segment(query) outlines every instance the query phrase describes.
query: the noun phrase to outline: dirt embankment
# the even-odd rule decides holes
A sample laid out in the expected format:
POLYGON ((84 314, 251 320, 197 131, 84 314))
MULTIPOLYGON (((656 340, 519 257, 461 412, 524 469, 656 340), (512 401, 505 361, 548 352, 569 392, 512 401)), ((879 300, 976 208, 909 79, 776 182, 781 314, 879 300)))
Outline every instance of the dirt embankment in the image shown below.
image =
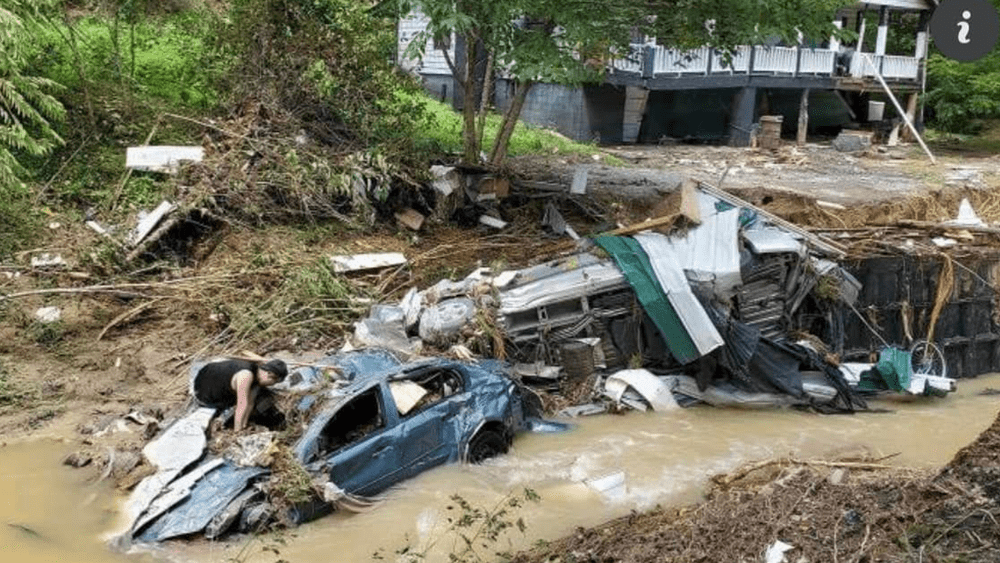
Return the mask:
POLYGON ((766 550, 778 540, 793 547, 785 554, 788 561, 820 562, 931 561, 994 562, 1000 560, 1000 485, 1000 417, 976 441, 960 451, 944 469, 936 473, 904 470, 883 465, 876 460, 844 459, 833 461, 771 460, 744 467, 731 474, 713 477, 706 501, 699 505, 633 514, 591 529, 580 529, 566 537, 512 559, 517 563, 619 562, 626 563, 659 562, 686 563, 717 561, 762 561, 766 550))

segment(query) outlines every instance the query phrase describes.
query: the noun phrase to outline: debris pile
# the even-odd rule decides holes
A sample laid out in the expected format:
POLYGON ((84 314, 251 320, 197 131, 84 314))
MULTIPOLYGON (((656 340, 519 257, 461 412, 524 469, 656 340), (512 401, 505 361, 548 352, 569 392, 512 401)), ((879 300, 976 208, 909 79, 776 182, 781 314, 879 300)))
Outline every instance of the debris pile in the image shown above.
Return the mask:
POLYGON ((482 267, 461 281, 443 280, 421 292, 413 287, 397 305, 374 307, 370 316, 356 324, 353 345, 383 346, 405 355, 470 350, 511 360, 518 378, 542 392, 575 396, 563 414, 602 412, 608 408, 657 409, 664 385, 679 403, 754 406, 799 405, 826 411, 849 411, 866 408, 861 395, 877 391, 938 394, 954 390, 954 381, 945 377, 943 359, 932 344, 917 359, 900 350, 896 371, 859 363, 841 366, 833 345, 812 334, 818 319, 832 318, 833 311, 855 308, 863 285, 839 262, 847 256, 847 249, 830 239, 816 236, 740 199, 703 184, 686 183, 673 207, 662 216, 579 243, 576 253, 522 270, 494 272, 482 267), (578 393, 581 380, 594 384, 588 393, 578 393), (597 398, 604 404, 580 407, 597 398))

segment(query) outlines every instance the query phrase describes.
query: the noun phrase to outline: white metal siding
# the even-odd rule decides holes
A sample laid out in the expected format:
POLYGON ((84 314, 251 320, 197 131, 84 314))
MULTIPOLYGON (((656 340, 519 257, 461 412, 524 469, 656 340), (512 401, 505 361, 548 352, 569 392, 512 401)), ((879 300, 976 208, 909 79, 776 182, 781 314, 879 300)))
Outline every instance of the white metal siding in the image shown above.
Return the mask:
MULTIPOLYGON (((433 39, 428 38, 424 48, 423 58, 409 58, 405 56, 406 50, 412 41, 427 28, 429 19, 420 13, 414 12, 399 21, 397 44, 400 59, 399 63, 402 68, 409 70, 414 70, 423 74, 444 75, 450 75, 451 71, 444 56, 440 50, 434 48, 433 39)), ((455 57, 454 38, 451 39, 448 50, 453 62, 455 57)))

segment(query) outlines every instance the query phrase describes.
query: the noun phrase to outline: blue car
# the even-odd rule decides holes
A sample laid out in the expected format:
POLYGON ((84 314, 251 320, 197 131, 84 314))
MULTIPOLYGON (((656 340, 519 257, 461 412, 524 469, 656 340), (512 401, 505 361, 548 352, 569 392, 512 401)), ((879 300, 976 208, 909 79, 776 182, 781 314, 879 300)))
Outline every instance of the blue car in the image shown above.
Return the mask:
MULTIPOLYGON (((537 396, 507 376, 507 366, 493 359, 470 362, 437 359, 401 364, 385 351, 370 350, 332 356, 319 363, 336 368, 347 380, 331 389, 306 393, 299 405, 303 413, 313 413, 292 449, 296 458, 315 479, 327 482, 327 487, 338 493, 338 500, 363 501, 410 477, 441 464, 460 461, 475 463, 507 451, 516 433, 528 429, 550 430, 559 429, 534 417, 541 411, 537 396)), ((213 539, 235 528, 244 531, 257 529, 276 519, 275 508, 266 501, 263 487, 271 477, 269 467, 243 466, 217 456, 209 456, 175 479, 176 483, 196 475, 186 497, 158 515, 149 511, 161 502, 154 501, 129 535, 131 540, 154 542, 201 532, 213 539)), ((330 513, 339 502, 327 497, 296 506, 282 519, 299 523, 330 513)), ((319 370, 290 375, 292 390, 309 388, 319 370)), ((160 496, 169 494, 170 484, 160 496)))
POLYGON ((490 360, 473 363, 435 359, 407 365, 377 376, 360 377, 346 387, 335 392, 312 420, 294 449, 296 456, 311 474, 323 473, 344 492, 366 496, 374 495, 399 482, 437 465, 462 460, 475 463, 507 451, 516 432, 528 428, 525 404, 526 391, 505 375, 503 364, 490 360))

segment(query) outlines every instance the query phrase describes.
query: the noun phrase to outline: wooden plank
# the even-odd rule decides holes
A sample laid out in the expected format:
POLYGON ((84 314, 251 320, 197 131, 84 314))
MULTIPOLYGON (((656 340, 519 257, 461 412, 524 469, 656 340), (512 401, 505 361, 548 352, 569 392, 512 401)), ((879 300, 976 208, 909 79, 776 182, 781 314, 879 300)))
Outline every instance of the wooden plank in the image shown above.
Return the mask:
POLYGON ((130 169, 170 173, 177 173, 181 161, 201 162, 204 152, 202 146, 139 146, 137 147, 128 147, 126 153, 126 168, 130 169))

